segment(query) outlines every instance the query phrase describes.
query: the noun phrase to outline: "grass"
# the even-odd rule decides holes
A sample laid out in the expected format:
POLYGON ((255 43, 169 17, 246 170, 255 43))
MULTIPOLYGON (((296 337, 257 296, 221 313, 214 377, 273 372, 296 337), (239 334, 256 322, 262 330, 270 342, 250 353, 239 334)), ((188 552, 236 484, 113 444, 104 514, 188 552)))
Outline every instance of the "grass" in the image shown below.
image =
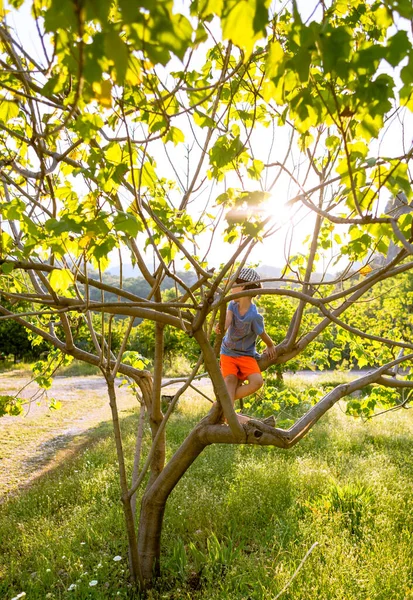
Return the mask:
POLYGON ((192 369, 191 364, 187 357, 180 355, 175 355, 170 361, 166 360, 164 364, 164 377, 169 378, 176 378, 184 376, 190 373, 192 369))
MULTIPOLYGON (((99 368, 78 360, 74 360, 71 364, 59 368, 56 374, 60 376, 70 377, 94 375, 100 374, 99 368)), ((15 372, 20 376, 25 376, 29 377, 32 376, 32 363, 19 362, 17 363, 8 360, 0 363, 0 373, 10 374, 11 372, 15 372)))
MULTIPOLYGON (((409 516, 413 509, 413 417, 410 411, 389 414, 366 423, 349 419, 337 405, 299 445, 289 451, 245 446, 214 446, 207 448, 180 482, 168 501, 165 517, 162 554, 163 576, 149 596, 153 600, 266 600, 273 599, 289 581, 309 548, 319 542, 297 576, 282 596, 282 600, 413 600, 413 523, 409 516)), ((9 600, 26 591, 28 600, 132 598, 137 597, 129 586, 124 533, 114 446, 109 424, 102 424, 95 432, 90 444, 72 459, 2 506, 0 517, 0 597, 9 600)), ((200 415, 205 413, 208 404, 188 396, 181 401, 179 412, 173 416, 168 432, 170 456, 200 415)), ((137 415, 130 411, 123 411, 122 424, 130 469, 137 415)))
POLYGON ((100 375, 101 373, 100 369, 93 365, 77 360, 73 360, 69 365, 63 366, 58 369, 57 375, 65 377, 78 377, 85 376, 100 375))
POLYGON ((0 373, 5 373, 10 374, 11 372, 15 372, 22 376, 30 376, 32 364, 31 363, 19 362, 14 363, 12 360, 6 360, 0 363, 0 373))

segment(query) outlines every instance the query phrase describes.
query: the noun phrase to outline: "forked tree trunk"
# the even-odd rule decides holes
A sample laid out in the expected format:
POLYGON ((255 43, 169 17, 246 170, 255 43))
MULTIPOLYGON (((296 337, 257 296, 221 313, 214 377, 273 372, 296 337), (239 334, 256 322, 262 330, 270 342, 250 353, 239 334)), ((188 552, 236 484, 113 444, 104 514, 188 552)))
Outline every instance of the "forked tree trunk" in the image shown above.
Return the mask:
MULTIPOLYGON (((149 414, 149 420, 152 436, 152 442, 155 438, 163 419, 163 415, 161 409, 161 387, 163 370, 164 350, 164 325, 156 322, 155 327, 155 344, 154 373, 151 406, 149 414)), ((150 487, 162 471, 165 463, 166 443, 165 432, 163 432, 158 442, 152 458, 148 487, 150 487)), ((158 300, 160 302, 160 293, 158 300)))
POLYGON ((141 575, 144 587, 150 587, 153 577, 159 576, 160 570, 160 545, 163 519, 166 503, 170 494, 183 475, 208 444, 200 440, 199 434, 205 422, 211 423, 215 421, 209 414, 189 435, 165 467, 154 483, 146 490, 141 503, 141 508, 138 537, 138 550, 141 575))

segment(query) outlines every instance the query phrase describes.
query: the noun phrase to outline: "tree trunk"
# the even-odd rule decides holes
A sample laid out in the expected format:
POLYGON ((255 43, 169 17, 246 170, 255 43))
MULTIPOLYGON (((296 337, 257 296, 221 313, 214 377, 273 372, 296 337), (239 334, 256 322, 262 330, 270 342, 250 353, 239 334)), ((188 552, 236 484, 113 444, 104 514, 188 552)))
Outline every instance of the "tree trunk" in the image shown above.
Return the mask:
MULTIPOLYGON (((155 323, 155 346, 154 371, 151 408, 149 416, 149 420, 152 436, 152 442, 156 436, 161 423, 163 419, 163 415, 161 409, 161 387, 163 370, 164 352, 164 324, 155 323)), ((165 463, 166 443, 165 431, 163 433, 157 444, 156 450, 152 459, 150 475, 148 486, 149 488, 162 471, 165 463)))
POLYGON ((140 569, 144 587, 150 587, 153 577, 159 576, 160 570, 160 543, 164 512, 167 500, 171 492, 187 470, 209 443, 201 440, 199 434, 206 424, 213 424, 216 420, 215 416, 220 409, 216 408, 211 410, 210 414, 192 431, 165 467, 156 480, 146 491, 142 499, 138 537, 138 548, 140 569))

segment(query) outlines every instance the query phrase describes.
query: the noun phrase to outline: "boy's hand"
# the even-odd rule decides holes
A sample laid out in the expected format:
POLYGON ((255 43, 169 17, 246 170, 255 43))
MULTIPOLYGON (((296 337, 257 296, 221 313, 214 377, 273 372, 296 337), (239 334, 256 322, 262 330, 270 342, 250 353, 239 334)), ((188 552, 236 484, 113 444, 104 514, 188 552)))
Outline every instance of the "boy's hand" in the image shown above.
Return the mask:
POLYGON ((269 359, 274 359, 276 356, 276 349, 274 344, 270 345, 267 345, 267 347, 265 351, 264 352, 265 355, 266 353, 269 359))
POLYGON ((219 335, 221 333, 221 329, 219 323, 217 323, 214 325, 214 329, 215 333, 219 335))

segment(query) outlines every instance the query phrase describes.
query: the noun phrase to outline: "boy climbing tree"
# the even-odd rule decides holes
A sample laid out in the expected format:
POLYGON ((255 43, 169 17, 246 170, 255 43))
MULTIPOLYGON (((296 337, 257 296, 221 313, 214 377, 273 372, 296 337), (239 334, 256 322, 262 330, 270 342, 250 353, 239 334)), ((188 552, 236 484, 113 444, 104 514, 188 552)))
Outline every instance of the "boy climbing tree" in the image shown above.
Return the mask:
MULTIPOLYGON (((258 336, 263 340, 267 347, 265 353, 269 359, 275 358, 276 351, 274 343, 265 331, 263 318, 250 296, 246 296, 229 302, 225 322, 225 335, 222 341, 220 352, 220 360, 221 370, 230 397, 233 403, 238 399, 241 399, 252 394, 262 387, 263 381, 261 371, 256 359, 260 356, 256 349, 256 341, 258 336)), ((243 267, 240 271, 233 287, 233 293, 262 288, 258 273, 253 269, 243 267)), ((239 423, 248 422, 248 416, 238 415, 239 423)), ((214 330, 221 334, 219 323, 214 330)))

